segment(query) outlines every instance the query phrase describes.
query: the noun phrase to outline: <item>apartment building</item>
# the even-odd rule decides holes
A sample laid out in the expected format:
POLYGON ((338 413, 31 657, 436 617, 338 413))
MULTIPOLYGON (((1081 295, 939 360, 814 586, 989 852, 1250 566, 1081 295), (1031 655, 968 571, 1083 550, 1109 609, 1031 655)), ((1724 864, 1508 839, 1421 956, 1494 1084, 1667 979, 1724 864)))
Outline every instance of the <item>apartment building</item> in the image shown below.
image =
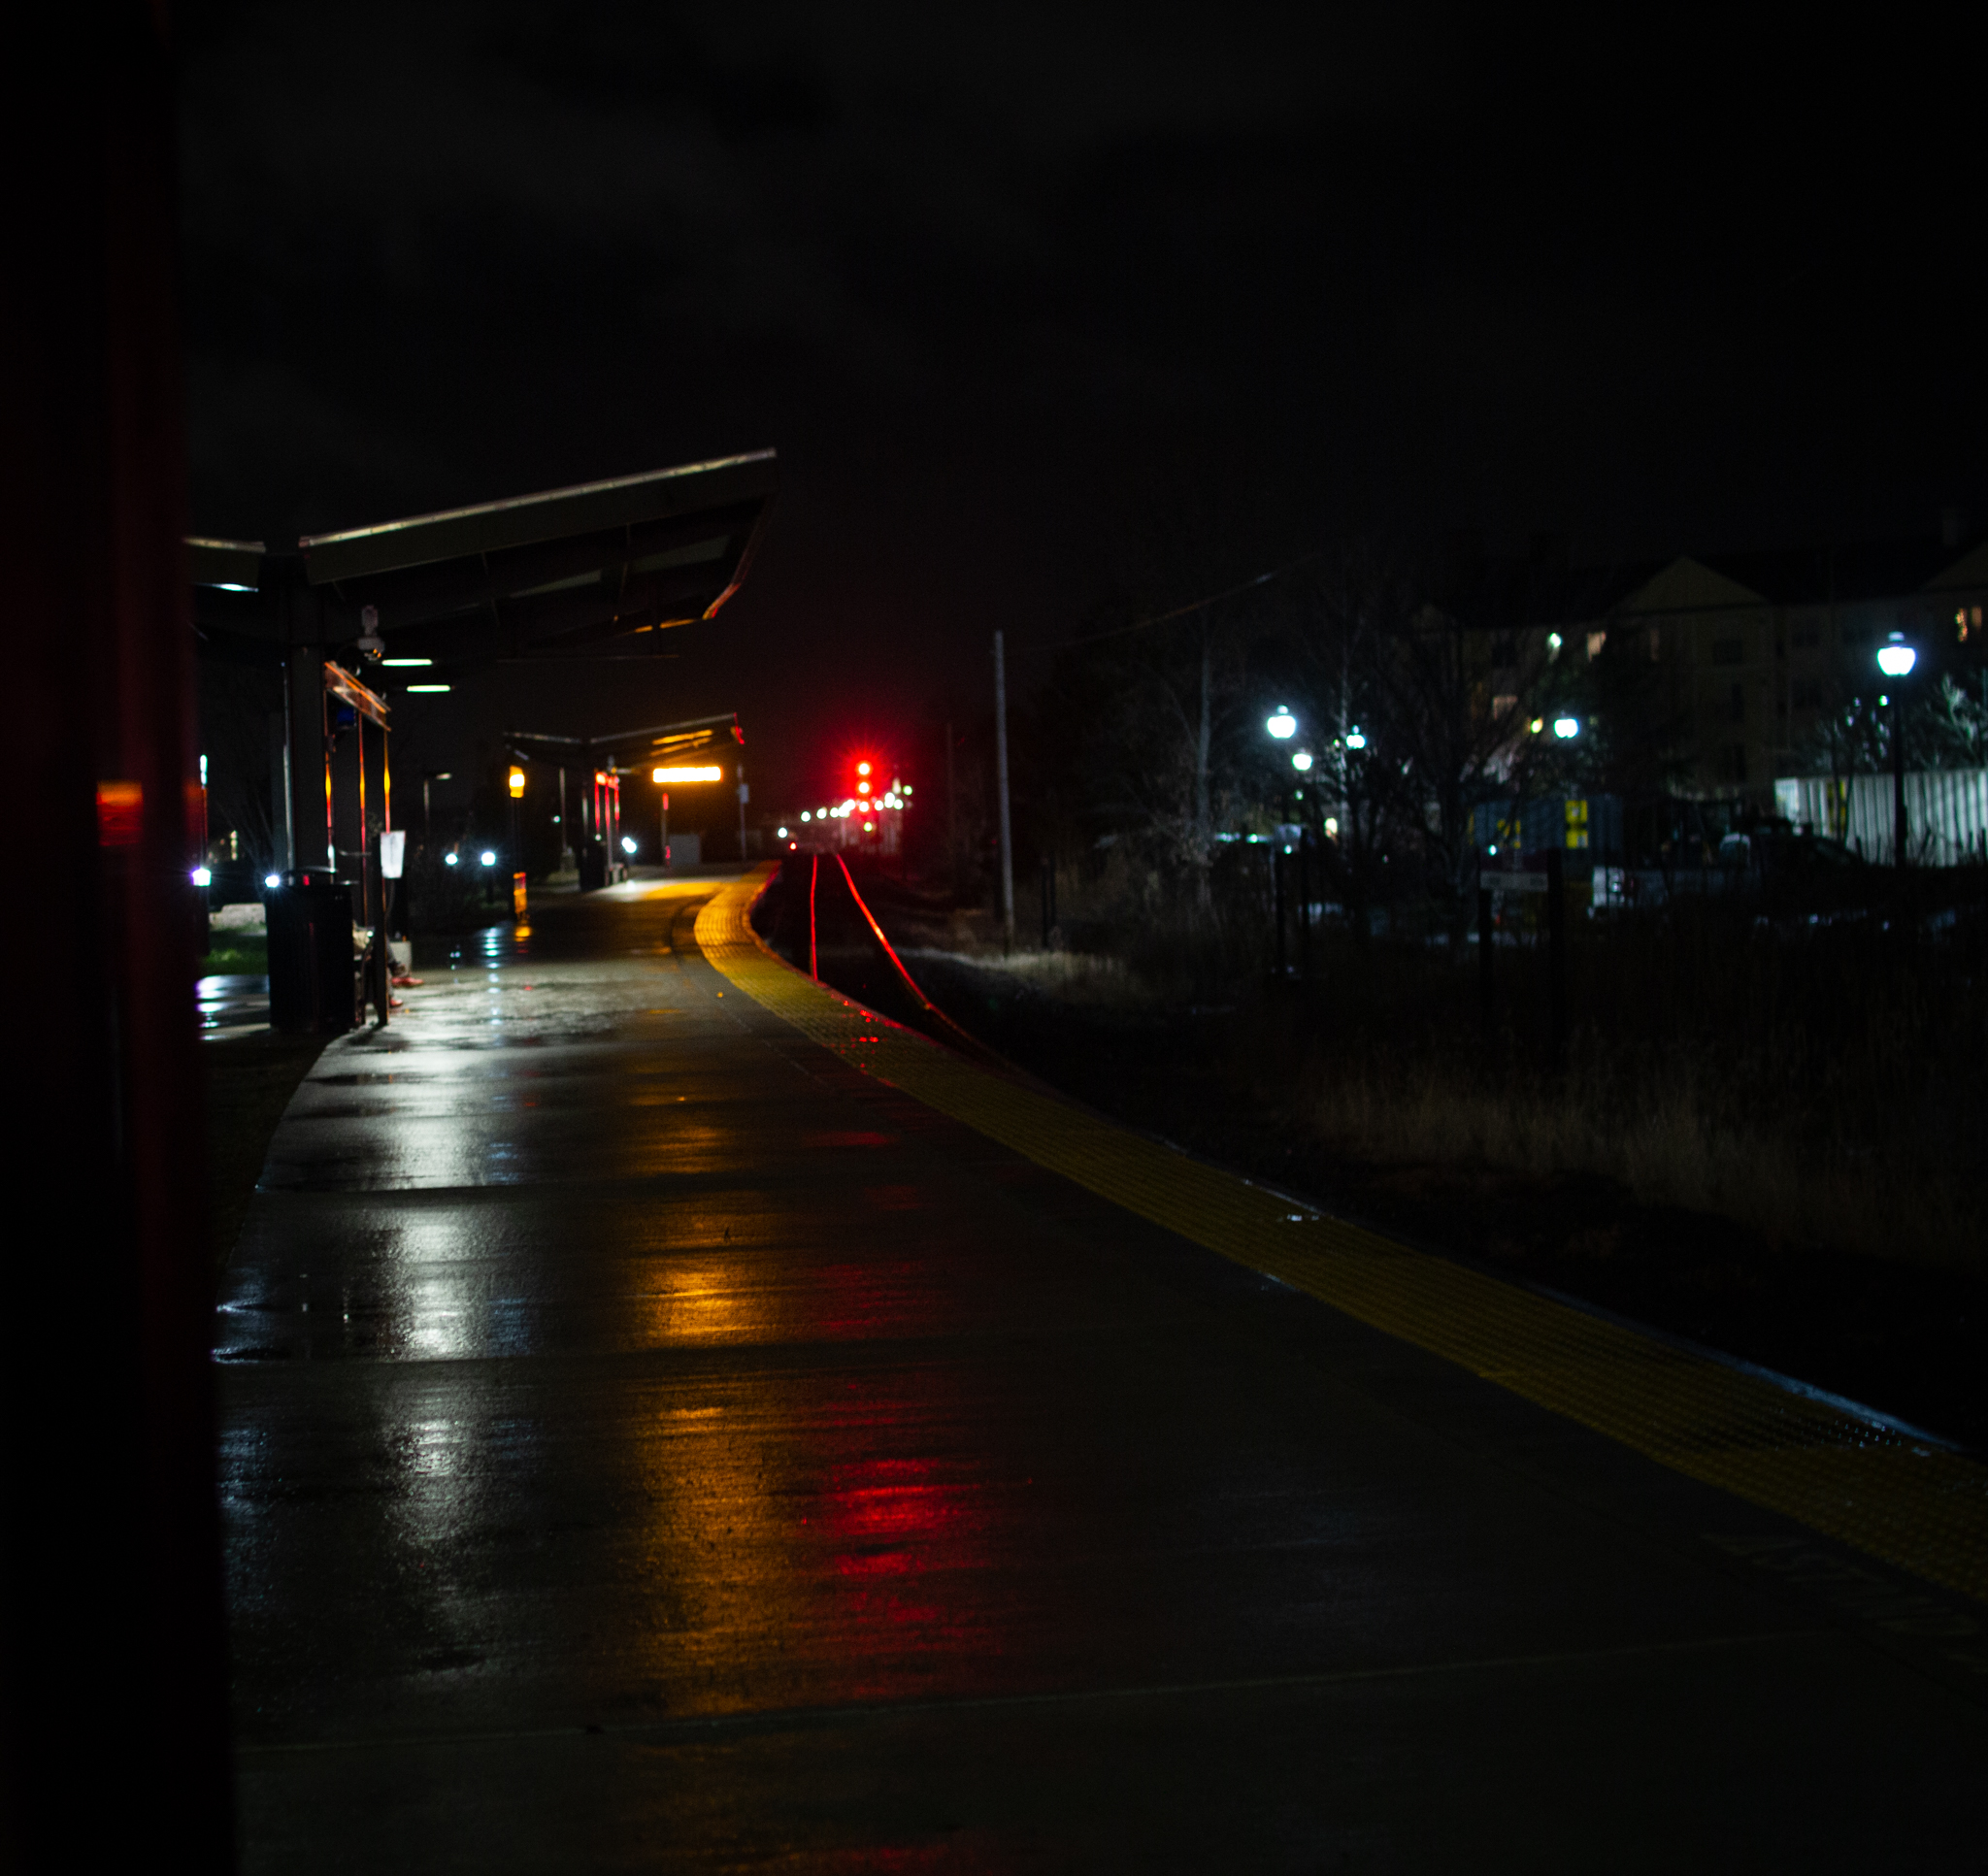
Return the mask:
POLYGON ((1672 742, 1683 791, 1705 799, 1736 800, 1772 812, 1775 777, 1799 773, 1827 713, 1877 688, 1875 650, 1897 630, 1920 649, 1923 682, 1948 675, 1978 687, 1988 663, 1983 609, 1988 606, 1988 539, 1966 541, 1950 526, 1924 539, 1822 548, 1692 555, 1632 565, 1569 566, 1541 544, 1526 559, 1484 568, 1453 604, 1455 615, 1479 638, 1487 702, 1496 710, 1533 686, 1551 664, 1631 654, 1657 667, 1655 720, 1672 742))

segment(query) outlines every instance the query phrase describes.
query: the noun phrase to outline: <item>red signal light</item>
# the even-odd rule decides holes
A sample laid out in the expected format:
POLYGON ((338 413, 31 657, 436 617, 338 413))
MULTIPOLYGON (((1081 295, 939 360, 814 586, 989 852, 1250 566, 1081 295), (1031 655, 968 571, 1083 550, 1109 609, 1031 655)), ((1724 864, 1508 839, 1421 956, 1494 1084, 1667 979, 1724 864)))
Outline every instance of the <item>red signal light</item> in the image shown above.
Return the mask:
POLYGON ((868 776, 872 772, 872 764, 866 760, 857 762, 856 771, 859 776, 868 776))

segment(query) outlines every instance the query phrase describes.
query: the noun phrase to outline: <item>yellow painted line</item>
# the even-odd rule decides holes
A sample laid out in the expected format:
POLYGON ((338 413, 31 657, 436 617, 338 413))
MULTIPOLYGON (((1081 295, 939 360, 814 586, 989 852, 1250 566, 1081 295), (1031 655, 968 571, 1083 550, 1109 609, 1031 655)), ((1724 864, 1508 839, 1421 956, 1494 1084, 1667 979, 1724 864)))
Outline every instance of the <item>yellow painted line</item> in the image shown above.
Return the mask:
POLYGON ((1746 1373, 1316 1212, 968 1061, 815 983, 768 952, 746 917, 771 868, 723 888, 698 915, 695 939, 714 968, 761 1004, 845 1060, 1122 1207, 1698 1479, 1946 1587, 1988 1601, 1988 1469, 1959 1455, 1746 1373))

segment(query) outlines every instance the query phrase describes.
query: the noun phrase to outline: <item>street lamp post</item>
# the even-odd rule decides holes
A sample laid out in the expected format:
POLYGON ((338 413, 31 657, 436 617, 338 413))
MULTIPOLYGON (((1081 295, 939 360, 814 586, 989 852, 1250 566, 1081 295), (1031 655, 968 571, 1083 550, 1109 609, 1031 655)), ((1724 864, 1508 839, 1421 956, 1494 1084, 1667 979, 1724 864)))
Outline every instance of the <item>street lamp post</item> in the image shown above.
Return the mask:
MULTIPOLYGON (((1297 860, 1297 884, 1299 934, 1299 977, 1309 977, 1309 828, 1301 814, 1297 860)), ((1284 857, 1280 839, 1273 844, 1273 892, 1276 932, 1275 961, 1277 977, 1281 980, 1286 969, 1285 929, 1284 857)), ((1265 722, 1266 733, 1276 742, 1288 742, 1300 729, 1298 719, 1286 706, 1279 705, 1265 722)), ((1309 752, 1300 748, 1291 755, 1292 768, 1302 776, 1310 769, 1312 760, 1309 752)), ((1302 793, 1294 782, 1294 793, 1302 793)))
MULTIPOLYGON (((1907 827, 1905 781, 1904 696, 1898 690, 1881 700, 1890 710, 1890 740, 1892 747, 1894 825, 1894 866, 1902 871, 1905 865, 1907 827)), ((1911 675, 1916 663, 1916 650, 1895 630, 1876 654, 1880 672, 1897 686, 1911 675)))

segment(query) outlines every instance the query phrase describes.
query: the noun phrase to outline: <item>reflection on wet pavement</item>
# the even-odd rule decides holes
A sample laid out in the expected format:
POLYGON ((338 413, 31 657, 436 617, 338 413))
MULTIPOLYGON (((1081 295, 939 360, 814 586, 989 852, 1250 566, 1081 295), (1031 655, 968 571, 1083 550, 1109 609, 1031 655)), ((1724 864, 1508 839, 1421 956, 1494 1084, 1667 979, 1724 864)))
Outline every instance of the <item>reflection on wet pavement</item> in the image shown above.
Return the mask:
POLYGON ((269 1023, 269 997, 267 976, 220 973, 200 977, 196 984, 196 1003, 203 1039, 216 1040, 265 1030, 269 1023))
POLYGON ((222 1294, 215 1339, 248 1869, 711 1867, 1321 1866, 1469 1857, 1486 1819, 1523 1806, 1538 1861, 1593 1862, 1598 1831, 1672 1861, 1706 1836, 1839 1860, 1913 1827, 1961 1843, 1981 1826, 1979 1710, 1737 1575, 1700 1537, 1736 1515, 1725 1500, 1129 1217, 837 1063, 725 988, 689 943, 692 886, 599 894, 431 961, 402 1021, 328 1048, 286 1115, 222 1294), (1724 1796, 1738 1760, 1761 1785, 1801 1796, 1770 1815, 1724 1796))

